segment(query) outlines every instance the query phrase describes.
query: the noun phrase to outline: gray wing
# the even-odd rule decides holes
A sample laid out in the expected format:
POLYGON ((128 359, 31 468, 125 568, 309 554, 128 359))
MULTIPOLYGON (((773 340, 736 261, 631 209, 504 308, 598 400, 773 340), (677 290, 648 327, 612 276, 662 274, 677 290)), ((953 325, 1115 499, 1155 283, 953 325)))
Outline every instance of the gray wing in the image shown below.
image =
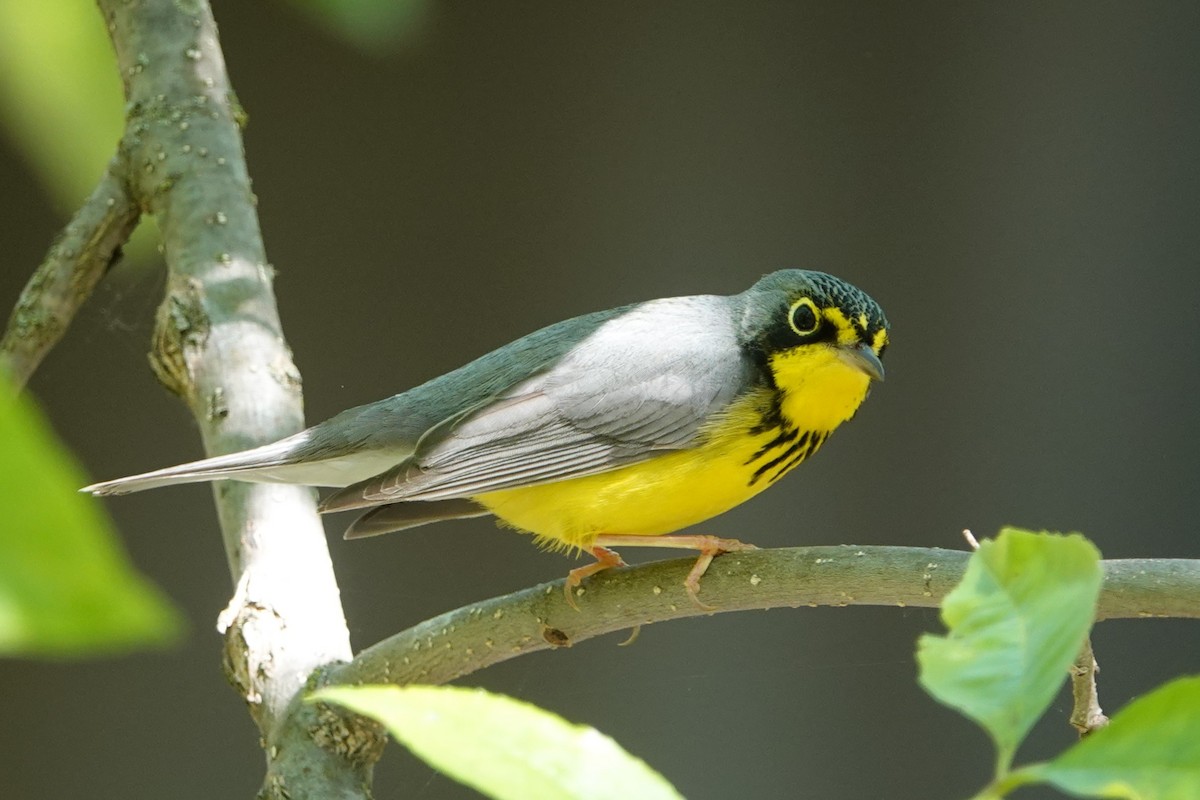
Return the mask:
POLYGON ((300 433, 261 447, 90 485, 83 490, 99 494, 116 494, 174 484, 230 478, 241 480, 344 487, 370 478, 411 458, 422 438, 434 430, 454 424, 531 375, 541 374, 606 321, 626 312, 628 306, 589 314, 555 323, 503 346, 459 368, 395 396, 347 410, 300 433))
POLYGON ((738 344, 728 297, 702 296, 650 301, 605 322, 563 356, 552 368, 509 389, 457 419, 431 429, 418 444, 414 453, 394 468, 327 497, 321 509, 331 511, 412 500, 431 501, 474 496, 481 493, 596 474, 650 458, 657 453, 690 447, 712 413, 723 408, 753 381, 754 368, 738 344))

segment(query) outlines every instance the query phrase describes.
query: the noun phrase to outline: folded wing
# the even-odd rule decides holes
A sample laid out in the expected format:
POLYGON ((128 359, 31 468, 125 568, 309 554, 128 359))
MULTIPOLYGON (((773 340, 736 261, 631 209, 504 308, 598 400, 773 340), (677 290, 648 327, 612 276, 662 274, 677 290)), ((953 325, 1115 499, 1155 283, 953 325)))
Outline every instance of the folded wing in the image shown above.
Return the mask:
POLYGON ((547 371, 512 387, 459 416, 428 429, 411 456, 386 472, 341 490, 323 501, 322 510, 331 511, 410 501, 439 501, 600 473, 692 445, 713 413, 723 408, 753 381, 753 367, 738 347, 725 298, 703 296, 652 301, 604 323, 547 371))

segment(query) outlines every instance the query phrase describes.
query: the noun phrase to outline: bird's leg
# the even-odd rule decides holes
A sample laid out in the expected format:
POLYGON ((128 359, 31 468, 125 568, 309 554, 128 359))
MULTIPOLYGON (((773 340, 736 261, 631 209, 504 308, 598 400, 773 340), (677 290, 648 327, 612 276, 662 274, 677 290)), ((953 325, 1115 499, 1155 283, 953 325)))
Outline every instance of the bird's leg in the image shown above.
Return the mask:
POLYGON ((627 565, 618 553, 606 547, 596 544, 587 550, 597 560, 593 563, 573 569, 568 574, 564 587, 566 601, 572 608, 579 609, 574 596, 574 591, 581 583, 583 579, 607 569, 627 565))
POLYGON ((594 544, 601 549, 617 546, 642 546, 690 549, 699 551, 700 555, 684 582, 685 589, 693 602, 703 610, 714 610, 712 606, 703 603, 698 597, 700 579, 705 573, 715 556, 728 552, 758 549, 754 545, 745 543, 735 539, 722 538, 710 535, 670 535, 648 536, 621 534, 598 535, 594 544))

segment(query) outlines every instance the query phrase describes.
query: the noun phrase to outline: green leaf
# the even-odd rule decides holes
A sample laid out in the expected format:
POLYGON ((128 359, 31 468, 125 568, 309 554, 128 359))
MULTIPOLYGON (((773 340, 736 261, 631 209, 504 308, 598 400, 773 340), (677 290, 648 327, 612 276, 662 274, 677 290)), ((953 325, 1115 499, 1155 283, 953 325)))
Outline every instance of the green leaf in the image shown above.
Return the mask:
POLYGON ((8 0, 0 3, 0 121, 47 181, 61 209, 70 209, 90 193, 115 151, 123 126, 124 102, 115 57, 96 4, 69 0, 8 0))
POLYGON ((334 686, 317 691, 310 699, 338 704, 382 722, 398 740, 436 769, 494 799, 508 800, 680 800, 680 796, 663 777, 594 728, 572 724, 551 713, 524 702, 479 690, 451 687, 334 686))
POLYGON ((969 562, 962 581, 942 602, 942 617, 950 632, 947 637, 924 635, 918 643, 919 682, 935 699, 964 713, 984 727, 994 740, 998 751, 998 774, 1008 768, 1018 745, 1054 697, 1090 628, 1102 579, 1098 550, 1079 534, 1065 536, 1004 529, 996 541, 984 541, 969 562))
POLYGON ((85 482, 29 400, 16 396, 7 380, 0 380, 0 505, 5 517, 0 529, 0 655, 74 656, 125 650, 149 644, 162 644, 174 638, 181 627, 177 616, 158 591, 131 569, 96 501, 75 491, 85 482))
POLYGON ((1036 779, 1046 781, 1071 794, 1082 797, 1125 798, 1132 800, 1193 800, 1200 791, 1200 675, 1175 680, 1134 701, 1112 718, 1109 725, 1092 733, 1051 762, 1020 770, 1036 779))

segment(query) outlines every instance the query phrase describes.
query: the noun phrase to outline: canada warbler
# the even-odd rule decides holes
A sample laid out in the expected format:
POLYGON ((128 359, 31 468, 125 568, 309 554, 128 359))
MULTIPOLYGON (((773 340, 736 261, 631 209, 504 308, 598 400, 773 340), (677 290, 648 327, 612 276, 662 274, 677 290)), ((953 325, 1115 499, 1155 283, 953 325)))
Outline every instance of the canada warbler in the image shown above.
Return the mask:
POLYGON ((888 341, 888 323, 876 302, 854 286, 820 271, 784 270, 767 275, 740 295, 663 298, 577 317, 541 329, 407 392, 344 412, 314 427, 265 446, 88 486, 98 496, 219 478, 341 487, 320 504, 323 512, 368 508, 346 531, 347 538, 370 536, 445 519, 493 514, 505 525, 533 533, 542 546, 589 551, 598 561, 570 572, 567 593, 588 575, 623 563, 610 546, 647 545, 697 549, 701 554, 684 585, 695 600, 701 576, 715 554, 750 546, 713 536, 668 534, 728 510, 765 489, 818 450, 835 428, 852 417, 884 370, 880 360, 888 341))

